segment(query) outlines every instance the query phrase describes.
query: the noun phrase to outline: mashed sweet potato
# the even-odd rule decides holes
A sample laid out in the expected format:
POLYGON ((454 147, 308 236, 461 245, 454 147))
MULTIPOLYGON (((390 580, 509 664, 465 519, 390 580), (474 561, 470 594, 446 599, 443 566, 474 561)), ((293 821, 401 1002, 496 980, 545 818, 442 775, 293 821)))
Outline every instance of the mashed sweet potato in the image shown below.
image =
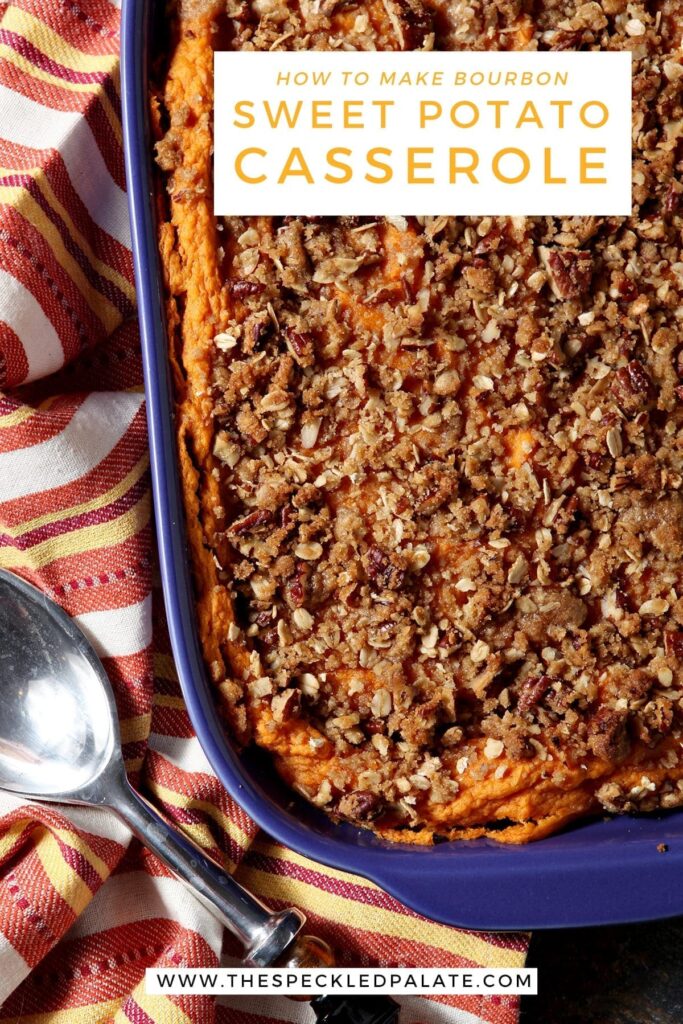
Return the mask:
POLYGON ((518 0, 318 2, 181 0, 152 106, 158 135, 160 233, 177 401, 177 432, 202 643, 228 728, 240 744, 255 743, 269 750, 287 783, 333 815, 411 843, 488 834, 508 843, 539 838, 582 815, 673 807, 683 803, 681 744, 683 577, 681 258, 681 3, 551 3, 531 6, 518 0), (631 218, 222 218, 213 217, 211 171, 213 49, 342 46, 357 48, 629 48, 634 55, 634 210, 631 218))

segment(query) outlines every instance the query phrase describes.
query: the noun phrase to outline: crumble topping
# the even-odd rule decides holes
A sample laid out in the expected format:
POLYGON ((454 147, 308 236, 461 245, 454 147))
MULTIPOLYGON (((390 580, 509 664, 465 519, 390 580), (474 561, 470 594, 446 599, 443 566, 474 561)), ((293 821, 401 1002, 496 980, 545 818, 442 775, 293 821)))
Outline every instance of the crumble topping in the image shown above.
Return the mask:
POLYGON ((189 76, 180 102, 181 68, 161 96, 171 120, 156 148, 171 206, 161 239, 184 380, 178 380, 181 435, 194 468, 186 486, 203 531, 194 560, 212 559, 207 609, 218 593, 229 596, 227 618, 200 620, 234 733, 272 749, 282 775, 316 805, 397 838, 422 841, 500 827, 499 838, 523 839, 549 832, 579 813, 652 809, 683 804, 681 749, 683 630, 683 411, 682 104, 681 1, 528 4, 519 0, 310 2, 182 0, 176 53, 197 44, 254 48, 630 49, 633 54, 633 212, 631 217, 208 218, 212 266, 189 288, 191 234, 182 235, 184 219, 205 208, 211 185, 206 159, 192 156, 189 137, 210 133, 210 89, 189 76))

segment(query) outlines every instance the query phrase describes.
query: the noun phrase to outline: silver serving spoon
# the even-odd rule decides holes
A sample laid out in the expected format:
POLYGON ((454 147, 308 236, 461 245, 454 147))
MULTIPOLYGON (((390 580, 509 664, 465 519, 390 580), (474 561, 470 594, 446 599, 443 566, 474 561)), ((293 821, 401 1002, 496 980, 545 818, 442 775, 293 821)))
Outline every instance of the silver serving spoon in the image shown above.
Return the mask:
MULTIPOLYGON (((41 592, 9 572, 0 570, 0 789, 41 801, 74 803, 111 808, 143 843, 156 854, 195 895, 244 945, 246 963, 261 966, 274 964, 289 948, 306 920, 296 908, 272 913, 203 852, 152 808, 128 783, 123 762, 115 702, 108 677, 91 644, 67 614, 41 592)), ((309 961, 333 962, 321 941, 305 936, 285 959, 292 965, 309 961)))

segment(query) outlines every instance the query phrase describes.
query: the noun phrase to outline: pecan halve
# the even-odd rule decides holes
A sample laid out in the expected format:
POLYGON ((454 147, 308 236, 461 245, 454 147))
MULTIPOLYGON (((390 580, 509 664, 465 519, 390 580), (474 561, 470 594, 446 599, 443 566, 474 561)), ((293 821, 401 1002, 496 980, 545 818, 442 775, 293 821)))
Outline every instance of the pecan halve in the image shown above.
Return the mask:
POLYGON ((664 633, 664 643, 667 656, 673 657, 677 660, 683 662, 683 631, 677 630, 666 630, 664 633))
POLYGON ((273 522, 273 513, 266 509, 262 509, 253 511, 244 517, 233 522, 229 528, 229 532, 236 535, 242 535, 269 524, 273 522))
POLYGON ((646 406, 652 399, 654 390, 651 380, 642 364, 639 360, 634 359, 614 373, 611 388, 613 394, 620 407, 628 412, 638 411, 646 406))
POLYGON ((306 596, 311 571, 309 566, 302 562, 297 562, 294 573, 285 581, 284 588, 285 598, 289 606, 295 609, 303 606, 306 596))
POLYGON ((550 677, 546 675, 527 677, 520 685, 517 706, 520 712, 528 712, 538 705, 542 700, 550 687, 552 681, 550 677))
POLYGON ((314 340, 313 335, 308 332, 304 332, 298 331, 292 328, 285 329, 285 339, 288 348, 297 363, 302 366, 310 366, 314 361, 314 340))
POLYGON ((593 257, 588 251, 559 248, 550 249, 545 247, 539 247, 539 255, 547 271, 551 288, 556 297, 561 300, 576 298, 588 291, 591 283, 593 268, 593 257))
POLYGON ((228 286, 232 295, 241 301, 247 297, 261 294, 266 286, 260 282, 247 280, 238 280, 229 282, 228 286))

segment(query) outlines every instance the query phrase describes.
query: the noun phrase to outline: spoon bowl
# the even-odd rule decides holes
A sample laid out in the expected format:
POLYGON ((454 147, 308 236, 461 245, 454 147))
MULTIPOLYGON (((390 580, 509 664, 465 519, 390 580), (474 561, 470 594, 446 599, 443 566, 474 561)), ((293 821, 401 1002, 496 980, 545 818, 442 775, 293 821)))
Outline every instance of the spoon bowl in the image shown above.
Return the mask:
POLYGON ((70 618, 41 592, 0 569, 0 679, 2 684, 0 719, 0 787, 26 797, 82 803, 102 802, 97 796, 99 779, 110 771, 123 771, 115 704, 109 681, 99 660, 88 641, 70 618))

